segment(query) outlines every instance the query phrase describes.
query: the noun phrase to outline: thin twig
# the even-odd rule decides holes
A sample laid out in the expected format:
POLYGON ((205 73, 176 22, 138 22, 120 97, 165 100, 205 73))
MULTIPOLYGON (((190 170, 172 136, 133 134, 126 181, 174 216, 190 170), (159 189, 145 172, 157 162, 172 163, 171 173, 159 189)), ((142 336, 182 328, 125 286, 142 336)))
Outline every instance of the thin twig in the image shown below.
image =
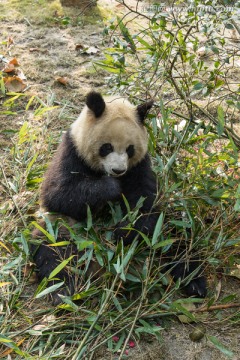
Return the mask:
POLYGON ((225 304, 213 305, 208 307, 208 306, 201 307, 194 310, 192 311, 195 312, 202 312, 218 310, 222 310, 232 308, 240 308, 240 303, 231 303, 229 304, 225 304))

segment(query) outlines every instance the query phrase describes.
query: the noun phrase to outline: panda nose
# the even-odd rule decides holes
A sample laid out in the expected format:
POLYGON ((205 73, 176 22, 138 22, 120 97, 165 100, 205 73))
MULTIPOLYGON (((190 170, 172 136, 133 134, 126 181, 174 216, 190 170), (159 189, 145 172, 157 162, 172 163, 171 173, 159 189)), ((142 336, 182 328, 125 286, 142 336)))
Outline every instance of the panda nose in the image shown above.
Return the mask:
POLYGON ((125 173, 125 170, 114 169, 113 167, 112 172, 117 175, 121 175, 125 173))

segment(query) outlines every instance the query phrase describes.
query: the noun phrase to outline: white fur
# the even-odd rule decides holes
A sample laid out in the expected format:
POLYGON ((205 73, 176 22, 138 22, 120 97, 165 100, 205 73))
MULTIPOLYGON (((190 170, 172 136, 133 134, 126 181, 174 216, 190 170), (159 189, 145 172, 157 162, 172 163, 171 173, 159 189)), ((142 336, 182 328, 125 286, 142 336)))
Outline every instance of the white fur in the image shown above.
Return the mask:
POLYGON ((128 156, 126 152, 122 153, 112 152, 105 157, 100 160, 106 173, 109 175, 114 176, 121 176, 127 171, 128 167, 128 156), (116 173, 114 170, 121 172, 120 174, 116 173))

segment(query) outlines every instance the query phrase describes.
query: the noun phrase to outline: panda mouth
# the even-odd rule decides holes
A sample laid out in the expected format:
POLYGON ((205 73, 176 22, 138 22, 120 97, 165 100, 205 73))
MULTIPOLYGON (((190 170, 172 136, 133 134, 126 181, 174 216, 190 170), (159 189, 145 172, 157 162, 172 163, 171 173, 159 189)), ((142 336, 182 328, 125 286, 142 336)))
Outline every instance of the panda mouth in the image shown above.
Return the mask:
POLYGON ((115 177, 119 177, 123 176, 126 172, 126 170, 124 170, 112 169, 110 173, 109 174, 110 176, 115 177))

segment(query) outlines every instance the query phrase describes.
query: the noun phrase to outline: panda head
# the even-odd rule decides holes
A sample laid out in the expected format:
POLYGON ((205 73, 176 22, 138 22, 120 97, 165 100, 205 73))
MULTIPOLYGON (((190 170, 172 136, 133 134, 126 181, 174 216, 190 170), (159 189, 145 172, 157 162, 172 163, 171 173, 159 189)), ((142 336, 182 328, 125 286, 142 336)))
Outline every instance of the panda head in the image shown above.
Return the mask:
POLYGON ((87 95, 86 104, 79 117, 71 126, 71 136, 79 156, 94 170, 99 171, 111 176, 122 176, 132 167, 141 161, 146 156, 148 142, 146 129, 143 124, 148 111, 154 102, 150 101, 136 107, 123 98, 103 98, 100 93, 95 92, 91 92, 87 95))

